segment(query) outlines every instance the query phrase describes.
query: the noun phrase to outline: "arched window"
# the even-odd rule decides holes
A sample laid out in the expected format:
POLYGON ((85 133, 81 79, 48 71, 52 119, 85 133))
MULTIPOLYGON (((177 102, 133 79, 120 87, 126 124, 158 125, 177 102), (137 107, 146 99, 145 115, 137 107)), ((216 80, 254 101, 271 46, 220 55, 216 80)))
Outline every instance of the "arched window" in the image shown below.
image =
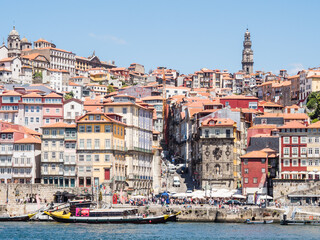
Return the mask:
POLYGON ((228 162, 227 165, 227 171, 229 171, 230 166, 228 162))
POLYGON ((209 164, 207 162, 206 167, 206 172, 208 172, 209 168, 209 164))
POLYGON ((215 174, 220 174, 221 170, 221 168, 219 164, 217 164, 216 163, 215 168, 214 170, 215 174))

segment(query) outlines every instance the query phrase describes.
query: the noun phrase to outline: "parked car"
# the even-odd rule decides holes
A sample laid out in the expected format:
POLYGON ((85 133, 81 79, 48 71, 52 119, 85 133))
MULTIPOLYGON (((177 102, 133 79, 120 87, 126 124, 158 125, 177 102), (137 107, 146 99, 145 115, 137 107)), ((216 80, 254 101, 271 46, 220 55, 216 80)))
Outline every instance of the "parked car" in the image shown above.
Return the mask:
POLYGON ((187 189, 186 193, 192 193, 194 191, 191 189, 187 189))
POLYGON ((175 176, 174 175, 173 182, 173 186, 176 187, 180 187, 180 181, 179 177, 175 176))
POLYGON ((237 200, 227 200, 229 201, 225 202, 225 204, 230 205, 243 205, 243 203, 237 200))

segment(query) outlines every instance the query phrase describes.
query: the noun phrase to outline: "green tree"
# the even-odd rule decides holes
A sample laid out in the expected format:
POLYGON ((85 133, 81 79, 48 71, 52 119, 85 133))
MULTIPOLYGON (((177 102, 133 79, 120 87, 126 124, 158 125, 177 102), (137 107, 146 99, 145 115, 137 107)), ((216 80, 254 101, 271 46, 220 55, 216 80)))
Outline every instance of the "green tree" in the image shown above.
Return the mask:
POLYGON ((66 93, 65 97, 64 95, 65 100, 68 100, 73 98, 74 96, 74 95, 73 91, 66 93))
POLYGON ((311 118, 312 122, 317 122, 315 121, 319 120, 320 114, 320 93, 318 92, 312 92, 308 97, 307 103, 306 105, 309 111, 309 117, 311 118))
POLYGON ((109 85, 107 89, 107 92, 110 93, 115 91, 114 87, 111 85, 109 85))

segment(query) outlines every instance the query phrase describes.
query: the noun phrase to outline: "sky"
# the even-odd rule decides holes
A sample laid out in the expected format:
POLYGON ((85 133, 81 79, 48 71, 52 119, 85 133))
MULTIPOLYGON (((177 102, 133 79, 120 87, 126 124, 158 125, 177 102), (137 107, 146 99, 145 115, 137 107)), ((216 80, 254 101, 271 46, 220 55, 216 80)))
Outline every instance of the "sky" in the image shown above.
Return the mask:
POLYGON ((203 68, 227 70, 235 72, 241 69, 241 62, 244 34, 248 26, 251 36, 254 55, 254 70, 271 71, 278 74, 279 69, 287 69, 290 74, 296 74, 298 70, 319 66, 320 49, 319 44, 320 35, 319 26, 319 13, 320 1, 268 0, 269 1, 225 0, 221 1, 179 0, 144 1, 140 0, 87 1, 77 0, 33 1, 13 0, 1 2, 0 27, 0 39, 6 39, 14 24, 21 38, 25 37, 32 42, 42 38, 53 42, 59 48, 74 52, 79 56, 89 57, 94 50, 99 59, 106 61, 113 60, 118 67, 128 67, 132 63, 144 64, 146 72, 159 66, 175 69, 184 74, 192 73, 203 68))

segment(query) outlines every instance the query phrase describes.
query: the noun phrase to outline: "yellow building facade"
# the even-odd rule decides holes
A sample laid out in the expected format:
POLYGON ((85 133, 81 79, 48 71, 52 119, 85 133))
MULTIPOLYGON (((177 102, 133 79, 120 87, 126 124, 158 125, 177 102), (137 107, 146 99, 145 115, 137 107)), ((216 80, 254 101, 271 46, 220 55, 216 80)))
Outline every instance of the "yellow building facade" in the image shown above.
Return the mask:
POLYGON ((126 125, 121 122, 121 116, 114 114, 107 114, 100 112, 89 112, 77 120, 77 136, 78 176, 79 186, 88 187, 92 184, 95 186, 103 185, 109 187, 109 190, 116 191, 124 190, 126 177, 125 150, 125 131, 126 125))

